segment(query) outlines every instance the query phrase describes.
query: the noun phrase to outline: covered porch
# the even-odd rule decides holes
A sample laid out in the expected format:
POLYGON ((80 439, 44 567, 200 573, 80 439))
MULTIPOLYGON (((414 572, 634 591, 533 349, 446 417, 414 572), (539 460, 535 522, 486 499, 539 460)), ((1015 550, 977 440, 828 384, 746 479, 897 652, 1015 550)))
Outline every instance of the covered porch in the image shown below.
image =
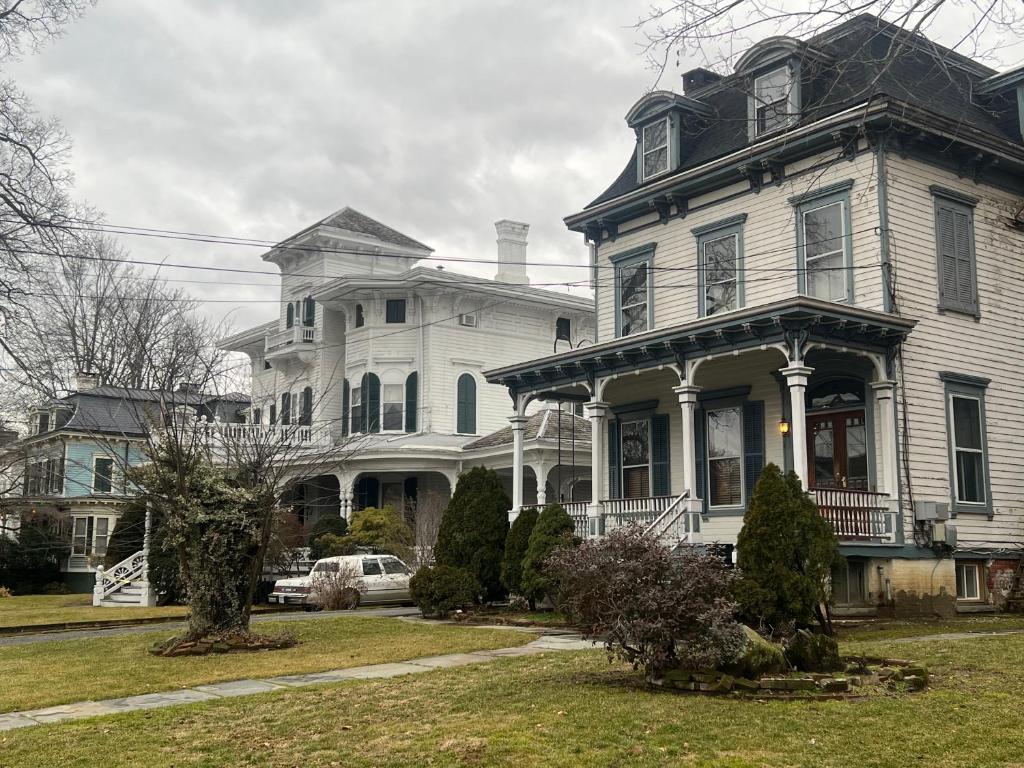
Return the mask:
MULTIPOLYGON (((586 398, 585 410, 592 432, 592 499, 566 503, 581 536, 599 536, 634 521, 677 543, 735 543, 754 485, 768 461, 796 473, 843 544, 901 545, 902 522, 899 510, 898 435, 891 365, 892 354, 914 323, 889 315, 802 297, 636 335, 487 373, 488 380, 508 386, 520 410, 534 398, 569 393, 586 398)), ((518 486, 513 488, 513 516, 525 501, 518 486)))

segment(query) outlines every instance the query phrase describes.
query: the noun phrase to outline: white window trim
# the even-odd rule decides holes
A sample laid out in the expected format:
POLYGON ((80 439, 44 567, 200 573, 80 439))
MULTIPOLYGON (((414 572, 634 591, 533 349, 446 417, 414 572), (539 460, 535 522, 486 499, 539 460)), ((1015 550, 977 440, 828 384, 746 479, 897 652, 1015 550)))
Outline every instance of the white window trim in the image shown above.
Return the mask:
POLYGON ((706 409, 705 420, 704 449, 706 469, 707 500, 708 510, 728 510, 744 508, 747 501, 745 497, 745 470, 744 466, 745 450, 743 431, 744 427, 743 417, 744 409, 742 405, 727 405, 722 407, 706 409), (737 457, 727 456, 712 458, 710 454, 710 439, 711 433, 709 416, 713 413, 728 410, 736 410, 739 414, 739 428, 740 448, 737 457), (717 460, 731 459, 736 457, 739 462, 739 504, 711 504, 711 462, 717 460))
POLYGON ((731 232, 722 235, 709 237, 702 242, 701 251, 701 267, 704 274, 702 303, 705 309, 704 316, 719 315, 734 311, 743 307, 742 297, 740 291, 740 265, 741 261, 740 250, 740 238, 738 233, 731 232), (731 280, 710 281, 707 277, 708 273, 707 245, 729 238, 734 241, 733 276, 731 280), (735 306, 715 312, 707 311, 709 289, 716 285, 721 285, 732 283, 735 287, 734 295, 735 301, 735 306))
POLYGON ((805 289, 805 296, 835 303, 847 303, 851 292, 850 283, 851 274, 847 264, 846 241, 852 234, 846 231, 848 214, 845 199, 827 201, 814 207, 800 210, 804 252, 802 268, 804 273, 805 289), (838 249, 811 257, 807 257, 808 241, 806 226, 806 217, 810 214, 830 207, 838 204, 842 232, 838 249), (811 272, 809 265, 812 260, 816 262, 833 257, 838 254, 840 256, 844 285, 842 297, 837 299, 830 296, 826 298, 813 295, 810 291, 808 284, 808 276, 811 272))
POLYGON ((110 515, 88 514, 71 515, 71 544, 70 557, 88 558, 97 556, 96 547, 98 520, 105 520, 107 527, 105 536, 106 542, 103 555, 107 554, 106 550, 109 545, 109 541, 115 527, 117 518, 110 515), (76 537, 74 532, 76 520, 85 520, 86 530, 86 552, 82 553, 75 552, 75 541, 76 537), (88 520, 93 519, 92 536, 88 536, 88 520))
POLYGON ((986 480, 988 468, 986 464, 985 447, 984 411, 981 398, 957 392, 948 393, 949 435, 953 453, 953 471, 954 477, 953 491, 957 504, 970 506, 975 505, 980 508, 987 508, 988 502, 987 496, 988 492, 986 480), (982 447, 978 449, 962 448, 957 445, 955 420, 954 399, 973 400, 978 410, 979 428, 982 447), (956 459, 957 454, 962 451, 981 455, 981 489, 983 497, 980 501, 968 501, 960 498, 959 468, 956 459))
POLYGON ((116 476, 115 471, 116 461, 113 457, 100 455, 93 455, 91 489, 93 494, 115 495, 116 476), (101 460, 108 460, 112 463, 109 477, 110 487, 110 491, 101 491, 96 489, 97 471, 97 463, 101 460))
POLYGON ((963 596, 959 593, 960 577, 957 573, 957 600, 963 602, 979 602, 983 600, 983 592, 981 582, 983 568, 981 564, 977 562, 962 562, 957 564, 957 569, 964 573, 964 584, 966 593, 967 579, 967 568, 972 569, 974 574, 973 584, 975 596, 963 596))
POLYGON ((673 165, 672 138, 671 132, 672 126, 670 118, 668 116, 648 124, 640 128, 640 176, 643 183, 668 173, 672 170, 673 165), (645 159, 647 155, 662 148, 666 148, 666 165, 664 169, 648 175, 645 171, 645 159), (665 143, 652 148, 647 148, 645 138, 646 130, 660 122, 665 123, 665 143))
POLYGON ((381 433, 386 433, 393 434, 404 433, 405 419, 405 389, 404 382, 400 384, 388 384, 381 382, 381 408, 380 419, 381 433), (396 403, 400 406, 400 426, 396 429, 385 429, 384 424, 384 420, 386 405, 396 403), (387 400, 385 396, 386 390, 390 386, 398 387, 402 393, 398 401, 387 400))
POLYGON ((786 64, 755 77, 751 97, 752 106, 751 123, 751 134, 753 138, 761 138, 786 129, 798 120, 799 102, 797 91, 799 87, 797 71, 788 64, 786 64), (786 99, 787 112, 784 124, 760 131, 758 124, 758 110, 769 105, 758 98, 760 82, 780 72, 785 72, 789 83, 786 99))
POLYGON ((355 435, 363 434, 361 427, 362 417, 362 390, 361 386, 350 387, 349 398, 349 411, 346 416, 349 420, 349 435, 355 435), (360 412, 360 417, 357 421, 352 415, 358 405, 360 412))
POLYGON ((617 313, 616 324, 619 338, 646 332, 653 329, 651 305, 652 283, 652 271, 650 258, 623 264, 616 266, 616 309, 617 313), (623 269, 633 269, 636 268, 644 268, 646 287, 643 300, 627 304, 622 303, 622 282, 621 273, 623 269), (645 328, 641 330, 635 330, 623 335, 622 328, 623 312, 628 308, 643 306, 645 310, 645 328))

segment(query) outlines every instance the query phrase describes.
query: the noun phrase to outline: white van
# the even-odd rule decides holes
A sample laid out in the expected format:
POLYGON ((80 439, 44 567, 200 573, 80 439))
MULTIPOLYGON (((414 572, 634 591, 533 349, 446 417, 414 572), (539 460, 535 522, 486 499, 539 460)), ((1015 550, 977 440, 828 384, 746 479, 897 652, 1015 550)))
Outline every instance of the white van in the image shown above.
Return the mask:
POLYGON ((353 595, 355 604, 381 604, 410 602, 409 581, 412 574, 411 569, 397 557, 390 555, 361 554, 323 558, 317 561, 308 576, 277 580, 268 599, 271 604, 298 605, 312 609, 319 608, 321 603, 317 591, 317 582, 340 572, 350 572, 359 595, 353 595))

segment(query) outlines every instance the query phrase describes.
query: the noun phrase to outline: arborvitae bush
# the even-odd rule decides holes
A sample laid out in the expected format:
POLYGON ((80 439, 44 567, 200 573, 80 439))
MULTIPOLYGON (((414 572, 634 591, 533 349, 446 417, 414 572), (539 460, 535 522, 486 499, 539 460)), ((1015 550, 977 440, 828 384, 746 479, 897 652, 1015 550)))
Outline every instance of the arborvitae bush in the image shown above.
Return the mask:
POLYGON ((482 467, 476 467, 460 476, 452 497, 442 517, 435 550, 436 564, 467 570, 479 584, 483 599, 489 601, 501 599, 505 593, 501 579, 501 569, 506 537, 509 529, 508 516, 510 501, 496 472, 482 467))
POLYGON ((424 616, 435 616, 443 618, 453 611, 473 604, 478 598, 480 585, 467 570, 443 565, 422 568, 410 579, 410 594, 424 616))
POLYGON ((401 512, 389 506, 380 508, 368 507, 354 513, 348 536, 356 546, 369 548, 376 552, 394 555, 407 562, 411 561, 415 539, 414 532, 403 516, 401 512))
POLYGON ((522 570, 523 562, 529 543, 531 534, 537 521, 539 514, 535 507, 530 507, 521 511, 511 526, 506 541, 501 576, 503 584, 511 594, 522 595, 522 570))
POLYGON ((829 572, 839 552, 835 535, 810 498, 802 489, 799 478, 792 471, 786 478, 775 464, 768 464, 756 484, 737 541, 737 555, 741 576, 736 586, 736 594, 745 617, 766 627, 776 634, 788 634, 796 627, 809 625, 817 619, 825 633, 832 632, 827 612, 829 572))
POLYGON ((522 572, 521 581, 523 594, 532 600, 539 600, 547 597, 553 601, 557 598, 558 583, 546 566, 549 557, 557 548, 572 544, 575 527, 572 519, 560 504, 547 505, 539 515, 530 535, 528 545, 522 563, 522 572))

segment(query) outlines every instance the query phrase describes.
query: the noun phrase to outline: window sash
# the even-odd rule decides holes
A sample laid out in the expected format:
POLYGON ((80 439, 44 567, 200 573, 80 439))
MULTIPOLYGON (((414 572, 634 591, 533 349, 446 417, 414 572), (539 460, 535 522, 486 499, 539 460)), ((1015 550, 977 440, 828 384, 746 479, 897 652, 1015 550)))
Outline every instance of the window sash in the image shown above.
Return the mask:
POLYGON ((794 82, 793 74, 788 67, 781 67, 756 78, 754 84, 755 136, 788 125, 795 116, 791 111, 794 82))
POLYGON ((404 324, 406 321, 406 299, 387 299, 385 307, 385 321, 389 324, 404 324))
POLYGON ((669 168, 669 135, 670 129, 668 117, 642 128, 642 175, 645 180, 666 172, 669 168), (663 129, 659 138, 657 129, 663 129))
POLYGON ((382 431, 402 431, 404 427, 405 386, 400 384, 383 385, 382 401, 382 431))
POLYGON ((845 301, 849 295, 849 270, 846 263, 847 241, 849 234, 846 230, 847 213, 845 200, 836 200, 801 211, 801 221, 803 240, 803 270, 806 294, 813 297, 836 302, 845 301), (820 215, 831 207, 837 209, 839 235, 812 240, 808 227, 808 219, 816 214, 820 215), (819 246, 833 241, 837 242, 837 247, 818 251, 819 246))
POLYGON ((650 261, 645 260, 617 267, 618 287, 617 294, 620 337, 647 331, 649 323, 650 283, 650 261), (628 299, 626 289, 630 289, 628 299))
POLYGON ((739 266, 739 236, 735 232, 706 240, 702 243, 704 290, 704 315, 737 309, 739 302, 738 288, 739 266), (726 264, 713 252, 709 257, 709 246, 716 247, 731 240, 732 244, 731 264, 725 269, 721 269, 726 264), (722 290, 724 286, 732 286, 731 296, 722 290))
POLYGON ((361 418, 362 412, 361 387, 352 387, 350 391, 350 430, 354 435, 362 432, 361 418))
POLYGON ((980 600, 981 596, 980 581, 981 569, 977 563, 964 563, 957 566, 957 598, 964 600, 980 600))
POLYGON ((94 493, 111 493, 113 485, 113 473, 114 463, 112 458, 98 457, 94 459, 93 486, 94 493), (100 467, 106 467, 106 472, 100 467))
POLYGON ((951 440, 953 444, 954 462, 953 460, 954 486, 957 502, 968 504, 987 504, 986 463, 981 402, 979 398, 954 393, 949 396, 951 427, 951 440), (957 416, 957 401, 974 403, 976 417, 972 425, 977 431, 977 435, 971 435, 978 443, 973 446, 960 445, 960 440, 963 436, 957 416), (971 476, 968 472, 968 468, 973 466, 974 470, 971 476))
POLYGON ((743 504, 743 409, 737 406, 707 411, 706 450, 708 469, 709 507, 735 507, 743 504))

